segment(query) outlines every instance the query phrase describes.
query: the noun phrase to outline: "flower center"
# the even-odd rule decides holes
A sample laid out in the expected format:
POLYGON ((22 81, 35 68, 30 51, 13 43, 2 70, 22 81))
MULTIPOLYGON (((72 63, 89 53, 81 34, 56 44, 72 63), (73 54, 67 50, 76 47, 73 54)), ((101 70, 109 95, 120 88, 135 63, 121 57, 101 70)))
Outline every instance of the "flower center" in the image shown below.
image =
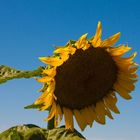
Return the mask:
POLYGON ((75 54, 70 56, 68 60, 61 65, 62 66, 57 67, 57 74, 55 77, 56 84, 55 91, 54 95, 55 94, 57 98, 57 103, 58 103, 62 106, 64 106, 73 109, 80 109, 84 107, 88 106, 92 104, 96 104, 97 101, 101 99, 108 94, 110 90, 113 90, 113 85, 115 82, 117 78, 117 67, 115 63, 109 53, 103 48, 94 48, 91 46, 90 48, 84 51, 81 49, 76 50, 75 54))

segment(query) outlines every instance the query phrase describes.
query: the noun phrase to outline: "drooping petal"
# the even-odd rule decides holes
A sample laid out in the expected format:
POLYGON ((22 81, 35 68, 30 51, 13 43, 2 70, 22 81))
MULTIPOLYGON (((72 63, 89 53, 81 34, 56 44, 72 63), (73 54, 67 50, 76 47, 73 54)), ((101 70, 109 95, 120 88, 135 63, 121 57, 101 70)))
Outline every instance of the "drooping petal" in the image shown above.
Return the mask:
POLYGON ((95 111, 97 114, 97 115, 102 116, 100 115, 104 115, 105 111, 104 104, 103 106, 102 101, 98 101, 96 104, 95 111))
POLYGON ((57 104, 56 107, 56 112, 59 116, 59 120, 61 121, 63 116, 61 108, 59 104, 57 104))
POLYGON ((63 109, 65 120, 65 125, 66 129, 73 131, 74 131, 74 125, 73 122, 74 124, 73 119, 73 114, 71 110, 67 108, 63 107, 63 109))
POLYGON ((94 119, 92 115, 91 116, 92 111, 88 108, 90 107, 86 107, 82 109, 81 108, 81 113, 85 118, 86 121, 88 125, 92 126, 93 121, 94 119))
POLYGON ((88 111, 89 110, 92 121, 91 125, 90 126, 91 128, 96 117, 95 110, 93 110, 92 105, 88 107, 88 111))
POLYGON ((120 37, 120 33, 121 32, 117 33, 116 34, 101 42, 100 48, 101 47, 110 47, 116 43, 120 37))
POLYGON ((105 124, 105 108, 101 101, 99 101, 96 103, 95 110, 95 111, 97 115, 97 122, 102 123, 100 124, 105 124))
POLYGON ((63 115, 60 107, 58 103, 56 106, 56 110, 55 114, 54 121, 55 128, 59 125, 62 119, 62 117, 63 115))
POLYGON ((48 122, 50 120, 55 116, 56 112, 56 105, 55 100, 52 104, 51 110, 47 119, 48 122))
POLYGON ((74 114, 77 122, 82 131, 84 130, 87 125, 87 124, 80 111, 81 110, 74 109, 74 114))

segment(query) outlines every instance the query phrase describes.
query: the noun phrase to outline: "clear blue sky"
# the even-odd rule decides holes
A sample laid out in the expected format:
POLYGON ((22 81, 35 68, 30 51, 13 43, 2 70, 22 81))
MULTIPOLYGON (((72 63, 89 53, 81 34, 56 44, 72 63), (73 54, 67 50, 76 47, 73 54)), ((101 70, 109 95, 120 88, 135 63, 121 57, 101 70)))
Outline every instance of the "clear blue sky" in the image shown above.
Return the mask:
MULTIPOLYGON (((127 43, 133 48, 132 52, 137 50, 138 54, 135 60, 139 63, 140 57, 140 13, 139 0, 101 0, 103 1, 95 0, 11 0, 0 0, 0 64, 5 64, 20 69, 28 70, 37 68, 38 66, 43 65, 38 59, 39 56, 45 56, 52 55, 52 52, 55 46, 63 45, 70 39, 78 39, 83 33, 89 33, 90 38, 95 32, 96 26, 98 21, 101 21, 103 26, 103 39, 111 35, 120 31, 122 33, 118 44, 127 43)), ((4 130, 12 126, 20 124, 33 123, 43 127, 47 125, 43 120, 47 115, 47 112, 39 112, 36 110, 24 110, 23 107, 33 102, 40 94, 36 91, 40 90, 41 84, 32 79, 28 80, 24 79, 19 80, 14 80, 0 86, 0 131, 4 130)), ((104 126, 95 123, 93 128, 87 128, 82 134, 89 140, 139 140, 140 136, 139 129, 140 131, 140 108, 139 110, 140 102, 140 82, 137 82, 136 89, 132 94, 133 98, 131 101, 127 101, 120 98, 118 104, 121 114, 119 115, 113 114, 114 118, 114 121, 107 119, 107 124, 104 126)), ((75 127, 79 130, 77 126, 75 127)))

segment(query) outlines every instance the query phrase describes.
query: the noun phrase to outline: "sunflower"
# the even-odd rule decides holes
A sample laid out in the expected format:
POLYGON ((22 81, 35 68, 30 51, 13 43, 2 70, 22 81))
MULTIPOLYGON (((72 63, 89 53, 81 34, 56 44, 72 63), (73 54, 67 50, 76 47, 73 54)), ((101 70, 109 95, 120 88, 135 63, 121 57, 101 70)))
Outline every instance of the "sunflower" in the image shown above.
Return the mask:
POLYGON ((95 35, 91 38, 87 40, 87 33, 80 37, 78 41, 70 41, 64 46, 57 47, 54 51, 54 55, 49 57, 40 57, 39 59, 47 65, 45 69, 43 70, 42 77, 36 80, 44 84, 41 90, 43 93, 35 102, 36 105, 43 104, 38 110, 43 111, 49 109, 51 110, 46 120, 49 121, 54 117, 54 124, 56 128, 61 121, 64 114, 65 128, 73 131, 74 127, 74 116, 81 130, 84 130, 87 125, 91 127, 94 121, 95 121, 101 124, 105 124, 105 117, 107 116, 111 119, 113 119, 111 112, 112 111, 118 114, 120 113, 116 105, 117 101, 116 93, 125 99, 131 99, 130 93, 135 89, 134 83, 137 81, 137 76, 136 72, 138 67, 136 63, 131 60, 136 56, 136 51, 129 58, 124 58, 123 55, 131 49, 128 45, 120 45, 115 47, 111 47, 117 42, 120 36, 120 32, 112 36, 105 40, 101 40, 102 29, 101 24, 99 21, 96 31, 95 35))

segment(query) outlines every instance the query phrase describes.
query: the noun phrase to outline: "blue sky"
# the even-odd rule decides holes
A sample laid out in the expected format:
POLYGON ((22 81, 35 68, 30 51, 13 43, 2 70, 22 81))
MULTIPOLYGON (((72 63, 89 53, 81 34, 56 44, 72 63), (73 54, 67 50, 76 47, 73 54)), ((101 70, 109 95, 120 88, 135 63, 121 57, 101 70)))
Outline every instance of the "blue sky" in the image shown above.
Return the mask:
MULTIPOLYGON (((140 32, 140 10, 139 6, 140 4, 139 0, 101 0, 103 1, 95 0, 39 0, 1 0, 0 5, 0 64, 8 65, 16 68, 26 70, 36 69, 38 66, 43 65, 38 59, 38 57, 51 55, 55 47, 63 45, 70 39, 78 39, 82 34, 87 33, 90 38, 93 34, 94 35, 98 21, 102 21, 103 30, 103 34, 102 38, 104 39, 118 32, 121 32, 121 37, 117 44, 128 43, 133 48, 132 52, 137 51, 138 54, 135 60, 139 64, 140 46, 139 48, 140 32)), ((45 128, 47 124, 42 120, 47 116, 47 112, 39 112, 36 110, 24 110, 23 107, 31 103, 40 95, 38 91, 42 86, 33 79, 28 80, 24 79, 19 80, 14 80, 0 86, 0 132, 14 125, 32 123, 45 128)), ((136 85, 136 89, 132 94, 133 98, 130 102, 120 98, 118 104, 121 114, 119 115, 113 114, 114 118, 114 121, 107 119, 107 124, 104 126, 95 123, 92 128, 87 128, 82 134, 89 140, 139 140, 140 134, 138 130, 140 130, 140 113, 139 108, 140 98, 139 94, 140 88, 140 84, 138 81, 136 85)), ((75 128, 80 131, 78 127, 75 128)))

